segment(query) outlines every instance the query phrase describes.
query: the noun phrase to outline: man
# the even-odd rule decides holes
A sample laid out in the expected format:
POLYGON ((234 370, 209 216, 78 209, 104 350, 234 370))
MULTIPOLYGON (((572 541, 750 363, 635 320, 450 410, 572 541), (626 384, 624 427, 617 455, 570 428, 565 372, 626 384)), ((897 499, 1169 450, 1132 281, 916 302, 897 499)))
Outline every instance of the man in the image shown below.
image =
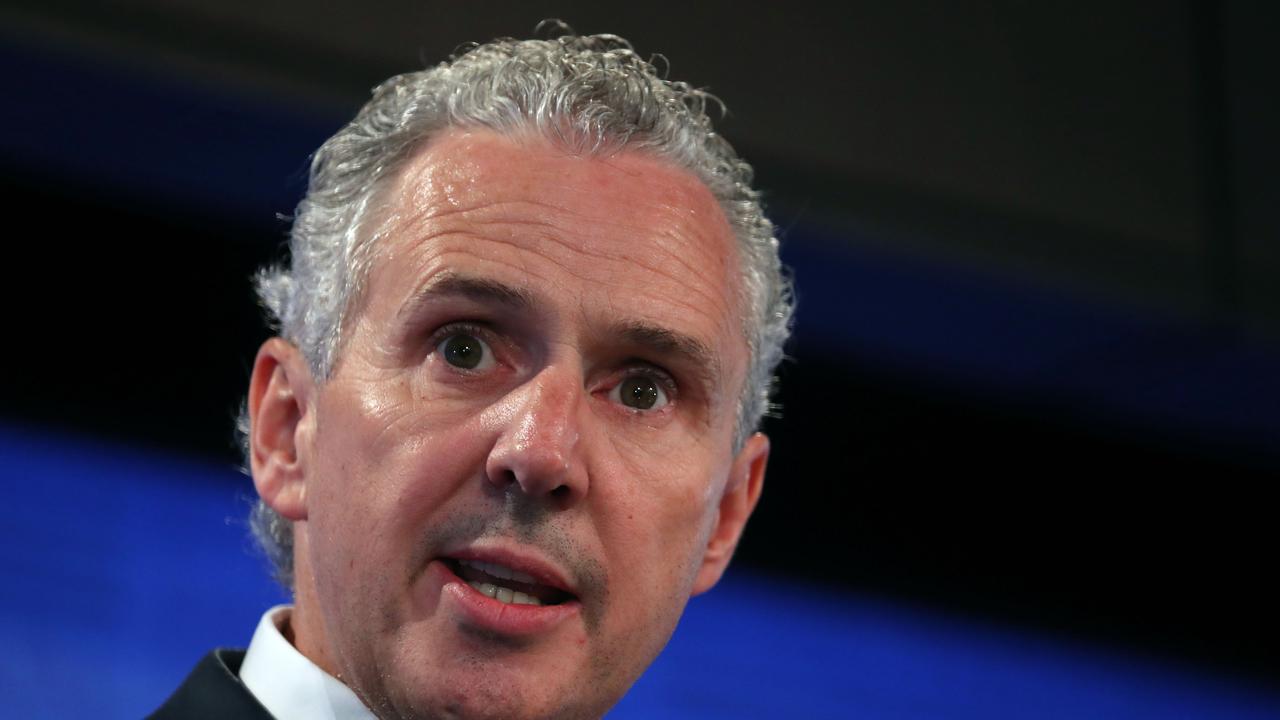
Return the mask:
POLYGON ((477 47, 447 64, 384 82, 354 121, 320 148, 292 230, 290 266, 262 272, 258 291, 282 330, 259 350, 250 381, 246 421, 249 463, 260 498, 253 525, 296 603, 267 613, 245 655, 221 650, 208 656, 155 717, 593 718, 615 704, 668 641, 688 599, 719 580, 761 492, 770 445, 757 428, 788 330, 791 306, 773 232, 750 185, 750 169, 710 127, 703 92, 662 80, 617 37, 569 37, 544 41, 500 41, 477 47))

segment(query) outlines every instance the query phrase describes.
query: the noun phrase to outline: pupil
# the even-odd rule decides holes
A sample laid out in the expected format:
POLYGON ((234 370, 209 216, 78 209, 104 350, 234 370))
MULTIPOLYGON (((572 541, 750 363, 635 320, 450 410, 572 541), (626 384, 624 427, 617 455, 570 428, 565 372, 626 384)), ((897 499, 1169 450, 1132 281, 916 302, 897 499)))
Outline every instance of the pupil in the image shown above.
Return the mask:
POLYGON ((625 405, 639 409, 651 409, 658 400, 658 390, 653 381, 640 377, 633 377, 625 380, 620 393, 622 401, 625 405))
POLYGON ((466 369, 473 369, 479 365, 483 351, 479 342, 476 338, 466 335, 455 335, 446 341, 444 349, 446 360, 454 366, 466 369))

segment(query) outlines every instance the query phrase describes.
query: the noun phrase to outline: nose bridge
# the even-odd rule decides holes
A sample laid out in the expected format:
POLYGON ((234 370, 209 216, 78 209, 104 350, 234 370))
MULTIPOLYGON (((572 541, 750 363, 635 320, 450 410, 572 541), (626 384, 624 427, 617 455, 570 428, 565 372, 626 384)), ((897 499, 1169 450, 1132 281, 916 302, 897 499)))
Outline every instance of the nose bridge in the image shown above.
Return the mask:
POLYGON ((560 460, 561 465, 566 464, 578 442, 577 412, 579 400, 582 394, 580 382, 563 369, 548 367, 529 384, 518 415, 518 426, 514 429, 516 442, 527 452, 539 455, 546 455, 548 460, 554 455, 560 460))
POLYGON ((579 430, 578 415, 584 393, 579 375, 568 367, 548 365, 520 388, 506 426, 501 430, 488 460, 486 472, 490 481, 504 488, 513 484, 530 496, 552 496, 565 503, 585 492, 585 475, 578 458, 579 430))

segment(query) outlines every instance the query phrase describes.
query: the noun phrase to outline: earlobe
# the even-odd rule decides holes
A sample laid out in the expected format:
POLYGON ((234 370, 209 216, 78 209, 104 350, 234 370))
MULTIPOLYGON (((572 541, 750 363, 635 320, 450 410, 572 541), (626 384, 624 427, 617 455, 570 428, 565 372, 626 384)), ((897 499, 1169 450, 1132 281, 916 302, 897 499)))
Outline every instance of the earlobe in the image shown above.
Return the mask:
POLYGON ((729 479, 719 505, 716 524, 711 533, 701 567, 695 580, 693 594, 699 594, 708 590, 716 584, 727 567, 747 522, 761 495, 771 445, 766 435, 756 433, 750 437, 734 460, 729 479))
POLYGON ((313 385, 310 370, 297 348, 279 337, 266 340, 257 354, 250 382, 248 405, 250 423, 249 442, 249 459, 255 487, 265 503, 289 520, 296 521, 306 519, 305 449, 313 419, 309 406, 313 385))

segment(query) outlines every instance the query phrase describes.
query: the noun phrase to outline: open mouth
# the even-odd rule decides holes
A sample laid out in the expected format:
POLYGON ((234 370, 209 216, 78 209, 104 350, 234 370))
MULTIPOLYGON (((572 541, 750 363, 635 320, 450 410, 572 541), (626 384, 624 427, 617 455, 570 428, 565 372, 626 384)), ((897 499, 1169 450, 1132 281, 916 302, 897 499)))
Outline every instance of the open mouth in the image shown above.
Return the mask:
POLYGON ((548 605, 558 605, 575 599, 574 595, 560 588, 542 583, 532 576, 495 563, 449 558, 442 558, 443 563, 456 575, 481 594, 507 604, 543 606, 548 605))

